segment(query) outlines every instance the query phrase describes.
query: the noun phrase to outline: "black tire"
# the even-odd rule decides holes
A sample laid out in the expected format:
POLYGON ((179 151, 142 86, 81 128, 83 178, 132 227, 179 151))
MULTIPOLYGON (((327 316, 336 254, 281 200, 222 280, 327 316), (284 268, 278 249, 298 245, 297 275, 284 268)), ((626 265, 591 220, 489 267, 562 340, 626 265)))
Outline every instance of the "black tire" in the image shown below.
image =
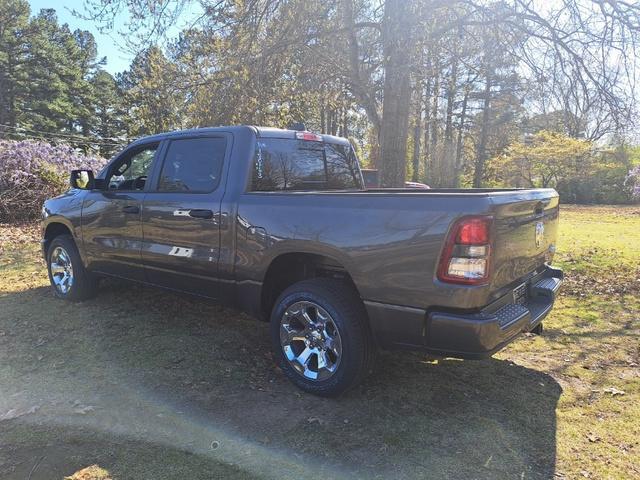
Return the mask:
POLYGON ((59 298, 71 301, 82 301, 93 297, 97 294, 98 280, 96 276, 85 269, 81 259, 76 245, 73 239, 70 235, 61 235, 56 237, 51 241, 47 251, 47 265, 49 278, 53 292, 59 298), (58 281, 64 274, 52 272, 52 264, 60 265, 52 258, 55 253, 58 259, 61 250, 66 253, 70 262, 70 269, 65 270, 66 273, 71 272, 71 282, 65 282, 64 287, 60 287, 54 280, 54 274, 58 281))
POLYGON ((353 288, 341 281, 322 278, 317 278, 298 282, 286 289, 277 300, 272 312, 270 323, 273 350, 277 364, 289 379, 302 390, 320 396, 336 396, 359 384, 373 368, 375 362, 376 350, 368 324, 366 311, 361 300, 353 288), (335 362, 335 371, 326 379, 309 379, 288 359, 281 341, 281 323, 288 309, 301 304, 305 305, 309 302, 319 306, 329 315, 339 334, 341 349, 339 361, 335 362))

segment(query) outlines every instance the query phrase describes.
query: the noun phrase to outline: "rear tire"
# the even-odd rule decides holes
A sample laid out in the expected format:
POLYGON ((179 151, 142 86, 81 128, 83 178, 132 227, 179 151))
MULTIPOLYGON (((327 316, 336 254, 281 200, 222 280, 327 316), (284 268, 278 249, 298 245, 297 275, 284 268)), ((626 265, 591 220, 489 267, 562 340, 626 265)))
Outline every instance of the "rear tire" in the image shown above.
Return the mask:
POLYGON ((357 293, 344 282, 322 278, 300 281, 286 289, 277 300, 271 316, 271 327, 272 346, 277 364, 289 379, 302 390, 320 396, 336 396, 360 383, 372 369, 375 361, 375 346, 369 329, 365 308, 357 293))
POLYGON ((93 297, 97 294, 98 281, 97 277, 85 269, 73 238, 69 235, 61 235, 56 237, 51 241, 47 251, 47 263, 49 278, 54 294, 59 298, 71 301, 82 301, 93 297))

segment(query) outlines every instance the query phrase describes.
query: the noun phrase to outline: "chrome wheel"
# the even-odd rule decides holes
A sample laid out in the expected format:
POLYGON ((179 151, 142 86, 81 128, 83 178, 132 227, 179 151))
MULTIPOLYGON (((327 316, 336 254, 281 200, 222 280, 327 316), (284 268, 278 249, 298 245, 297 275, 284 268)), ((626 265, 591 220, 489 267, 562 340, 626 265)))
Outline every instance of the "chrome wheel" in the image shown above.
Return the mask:
POLYGON ((74 282, 74 277, 72 264, 69 253, 64 248, 57 246, 53 251, 50 258, 50 267, 51 277, 55 288, 60 294, 65 295, 69 292, 74 282))
POLYGON ((340 334, 335 323, 327 311, 315 303, 308 301, 301 301, 293 304, 286 310, 280 321, 280 343, 286 358, 298 373, 308 379, 318 381, 325 380, 335 373, 339 365, 342 354, 342 344, 340 334))

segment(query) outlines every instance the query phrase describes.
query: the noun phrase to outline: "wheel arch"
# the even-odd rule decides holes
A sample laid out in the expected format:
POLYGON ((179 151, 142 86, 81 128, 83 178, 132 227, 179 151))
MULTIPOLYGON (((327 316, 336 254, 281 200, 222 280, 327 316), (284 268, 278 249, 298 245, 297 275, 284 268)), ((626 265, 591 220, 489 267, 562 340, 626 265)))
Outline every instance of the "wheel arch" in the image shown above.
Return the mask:
POLYGON ((273 258, 265 272, 260 295, 260 308, 261 318, 268 320, 276 300, 285 289, 299 281, 315 278, 334 278, 348 284, 360 296, 358 289, 350 272, 345 262, 332 255, 321 253, 305 251, 281 253, 273 258))
POLYGON ((52 240, 61 235, 68 235, 72 237, 77 247, 77 240, 73 232, 74 230, 72 225, 60 218, 56 218, 48 222, 43 228, 42 248, 45 259, 52 240))

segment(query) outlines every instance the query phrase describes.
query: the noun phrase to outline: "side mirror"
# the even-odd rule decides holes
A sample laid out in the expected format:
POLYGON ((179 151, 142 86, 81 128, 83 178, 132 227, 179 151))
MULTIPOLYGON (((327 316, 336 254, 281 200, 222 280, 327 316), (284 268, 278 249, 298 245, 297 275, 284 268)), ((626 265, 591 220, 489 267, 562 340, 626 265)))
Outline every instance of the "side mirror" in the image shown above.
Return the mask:
POLYGON ((95 180, 94 175, 92 170, 72 170, 70 178, 70 183, 72 188, 87 190, 95 189, 95 180))

